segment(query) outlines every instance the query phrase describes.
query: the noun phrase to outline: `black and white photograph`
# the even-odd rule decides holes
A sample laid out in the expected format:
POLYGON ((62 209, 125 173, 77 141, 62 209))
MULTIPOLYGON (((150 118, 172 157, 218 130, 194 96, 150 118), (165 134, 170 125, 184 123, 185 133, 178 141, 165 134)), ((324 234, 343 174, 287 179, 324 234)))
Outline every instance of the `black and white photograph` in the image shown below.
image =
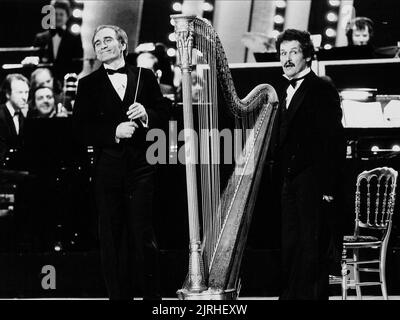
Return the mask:
POLYGON ((145 306, 147 316, 170 318, 250 317, 276 301, 289 301, 400 300, 400 214, 397 183, 400 166, 400 21, 400 1, 393 0, 0 0, 0 300, 74 300, 119 301, 145 306))

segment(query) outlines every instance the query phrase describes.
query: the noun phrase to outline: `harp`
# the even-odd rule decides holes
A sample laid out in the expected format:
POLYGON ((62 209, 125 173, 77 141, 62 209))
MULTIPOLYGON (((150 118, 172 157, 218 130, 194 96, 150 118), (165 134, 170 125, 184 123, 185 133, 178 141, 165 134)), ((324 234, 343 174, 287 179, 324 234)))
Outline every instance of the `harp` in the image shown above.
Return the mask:
POLYGON ((239 271, 261 175, 271 134, 272 125, 277 109, 278 99, 274 88, 267 84, 260 84, 241 100, 236 93, 226 57, 218 36, 210 24, 206 20, 193 16, 171 15, 174 22, 177 47, 177 62, 181 70, 184 129, 184 141, 189 227, 189 270, 182 288, 177 293, 179 299, 207 299, 214 300, 237 299, 240 288, 239 271))

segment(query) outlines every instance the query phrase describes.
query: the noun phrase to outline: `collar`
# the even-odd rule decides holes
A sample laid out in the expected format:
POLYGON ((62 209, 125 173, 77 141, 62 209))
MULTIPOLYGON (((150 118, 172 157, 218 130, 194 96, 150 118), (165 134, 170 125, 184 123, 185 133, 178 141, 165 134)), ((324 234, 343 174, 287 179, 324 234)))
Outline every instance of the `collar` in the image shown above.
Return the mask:
POLYGON ((103 64, 105 69, 109 69, 116 70, 120 68, 125 67, 125 60, 123 60, 120 64, 115 67, 111 67, 111 65, 105 63, 103 64))
POLYGON ((295 77, 291 78, 290 78, 285 74, 283 74, 283 78, 284 77, 289 80, 295 79, 296 78, 300 78, 305 76, 311 72, 311 68, 309 67, 307 67, 307 68, 297 74, 296 75, 295 77))
POLYGON ((6 104, 5 104, 8 110, 11 115, 12 119, 15 115, 16 111, 9 100, 8 102, 7 100, 6 104))

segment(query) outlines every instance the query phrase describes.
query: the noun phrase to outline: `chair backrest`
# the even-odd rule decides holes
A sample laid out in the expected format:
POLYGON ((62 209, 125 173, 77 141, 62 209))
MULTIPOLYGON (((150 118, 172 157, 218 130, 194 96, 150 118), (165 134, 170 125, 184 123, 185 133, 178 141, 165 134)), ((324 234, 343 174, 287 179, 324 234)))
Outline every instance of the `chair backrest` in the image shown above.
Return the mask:
POLYGON ((356 186, 355 203, 355 215, 356 213, 354 234, 355 236, 359 235, 361 229, 373 229, 382 231, 382 237, 385 237, 390 231, 395 202, 396 188, 396 184, 398 173, 396 170, 388 167, 380 167, 368 171, 364 171, 358 175, 356 186))

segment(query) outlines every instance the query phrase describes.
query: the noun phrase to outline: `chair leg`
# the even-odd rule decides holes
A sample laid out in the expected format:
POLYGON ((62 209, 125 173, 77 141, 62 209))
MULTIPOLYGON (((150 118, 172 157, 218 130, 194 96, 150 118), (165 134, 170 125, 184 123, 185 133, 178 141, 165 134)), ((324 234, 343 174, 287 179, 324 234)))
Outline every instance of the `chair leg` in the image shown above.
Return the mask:
POLYGON ((347 300, 348 279, 348 272, 346 259, 347 255, 347 252, 345 248, 342 251, 341 271, 342 277, 342 282, 341 286, 342 292, 342 300, 347 300))
MULTIPOLYGON (((354 277, 357 299, 360 300, 362 299, 361 288, 359 284, 360 282, 360 277, 359 268, 357 263, 354 263, 354 277)), ((353 258, 354 262, 357 262, 358 260, 359 254, 358 249, 354 249, 353 252, 353 258)))
POLYGON ((381 289, 383 297, 384 300, 388 300, 388 296, 387 291, 385 270, 386 254, 386 250, 383 250, 383 248, 380 248, 381 252, 380 257, 379 269, 379 273, 381 284, 381 289))

